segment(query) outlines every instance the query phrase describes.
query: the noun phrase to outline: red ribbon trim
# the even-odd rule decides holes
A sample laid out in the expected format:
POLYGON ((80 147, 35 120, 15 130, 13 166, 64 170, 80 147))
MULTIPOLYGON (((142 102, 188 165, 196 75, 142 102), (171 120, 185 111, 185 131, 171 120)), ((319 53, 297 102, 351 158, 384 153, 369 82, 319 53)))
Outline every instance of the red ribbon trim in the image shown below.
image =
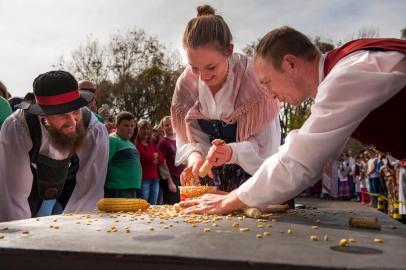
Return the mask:
POLYGON ((36 96, 36 101, 38 105, 58 105, 68 103, 77 99, 80 98, 80 91, 78 90, 74 90, 69 92, 57 95, 51 96, 36 96))

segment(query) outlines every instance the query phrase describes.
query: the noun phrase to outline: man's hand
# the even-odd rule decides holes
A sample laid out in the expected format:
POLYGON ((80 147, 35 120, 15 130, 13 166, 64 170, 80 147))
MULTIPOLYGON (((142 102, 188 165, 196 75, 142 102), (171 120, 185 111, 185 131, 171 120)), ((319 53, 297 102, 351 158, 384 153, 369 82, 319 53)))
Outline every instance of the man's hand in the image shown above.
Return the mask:
POLYGON ((242 209, 246 207, 244 203, 239 200, 235 190, 227 195, 211 194, 206 194, 196 199, 184 201, 180 203, 180 206, 186 208, 184 213, 191 214, 189 213, 204 214, 227 214, 236 210, 242 209))
POLYGON ((212 145, 208 153, 208 154, 207 158, 211 166, 220 166, 228 162, 231 158, 233 153, 232 149, 228 144, 224 144, 224 141, 217 139, 212 141, 212 145))

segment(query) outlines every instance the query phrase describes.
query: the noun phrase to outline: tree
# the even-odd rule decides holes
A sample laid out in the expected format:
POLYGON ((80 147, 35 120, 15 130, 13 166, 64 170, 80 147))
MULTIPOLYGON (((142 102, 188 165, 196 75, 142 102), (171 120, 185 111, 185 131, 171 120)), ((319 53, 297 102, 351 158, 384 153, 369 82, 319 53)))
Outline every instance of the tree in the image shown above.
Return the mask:
POLYGON ((183 68, 180 63, 179 55, 173 54, 169 57, 164 46, 154 37, 150 37, 142 30, 134 30, 123 33, 119 31, 112 36, 107 46, 101 45, 95 40, 88 39, 86 46, 81 46, 73 52, 69 62, 61 58, 58 65, 70 71, 79 79, 88 79, 96 83, 98 89, 97 94, 97 104, 109 104, 113 112, 126 111, 133 112, 138 119, 145 118, 154 123, 160 120, 160 118, 170 113, 170 103, 177 79, 183 68))
POLYGON ((370 38, 379 37, 380 33, 378 28, 368 27, 362 27, 358 32, 356 38, 370 38))
POLYGON ((242 50, 247 56, 253 57, 255 52, 256 47, 258 44, 260 40, 259 38, 255 43, 255 41, 250 43, 251 44, 247 44, 242 50))
POLYGON ((406 39, 406 28, 402 28, 404 29, 401 29, 401 39, 406 39))
POLYGON ((91 81, 98 86, 100 82, 107 79, 110 72, 108 66, 109 59, 108 52, 105 46, 101 45, 98 40, 93 38, 89 36, 84 46, 79 46, 79 48, 72 52, 70 59, 66 60, 63 56, 59 59, 59 63, 55 66, 61 69, 67 70, 74 74, 77 79, 80 80, 86 79, 91 81))
POLYGON ((165 65, 157 65, 143 69, 135 76, 128 74, 123 76, 115 83, 99 90, 102 92, 100 101, 111 105, 117 112, 125 110, 131 112, 139 119, 148 119, 155 123, 159 121, 164 116, 169 114, 170 110, 170 104, 177 78, 180 74, 180 70, 174 70, 165 65))
POLYGON ((321 37, 316 37, 314 40, 314 44, 319 48, 320 52, 325 53, 334 49, 334 45, 331 43, 323 41, 321 41, 321 37))
POLYGON ((139 72, 147 66, 158 64, 158 66, 164 57, 164 48, 156 38, 147 36, 143 30, 134 30, 125 33, 117 32, 112 38, 109 45, 111 56, 110 65, 115 76, 117 78, 123 77, 131 73, 135 74, 139 72))

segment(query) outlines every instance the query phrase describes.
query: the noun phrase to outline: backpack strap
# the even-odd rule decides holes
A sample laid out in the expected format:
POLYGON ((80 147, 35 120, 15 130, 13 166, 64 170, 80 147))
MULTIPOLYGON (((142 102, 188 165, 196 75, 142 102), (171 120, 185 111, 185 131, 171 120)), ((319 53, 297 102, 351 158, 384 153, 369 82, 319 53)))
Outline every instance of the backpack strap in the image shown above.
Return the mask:
POLYGON ((33 146, 32 147, 29 153, 31 163, 36 163, 38 157, 42 139, 41 129, 40 122, 37 115, 32 114, 25 110, 24 109, 24 114, 29 131, 33 146))

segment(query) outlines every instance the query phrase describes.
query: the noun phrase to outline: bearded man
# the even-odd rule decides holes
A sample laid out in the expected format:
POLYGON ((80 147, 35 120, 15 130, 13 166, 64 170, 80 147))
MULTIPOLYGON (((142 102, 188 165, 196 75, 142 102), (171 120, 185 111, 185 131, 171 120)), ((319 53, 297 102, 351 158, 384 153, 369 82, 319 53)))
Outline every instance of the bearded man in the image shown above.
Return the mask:
POLYGON ((103 197, 104 182, 106 177, 108 158, 108 134, 105 128, 85 106, 92 101, 93 96, 85 91, 78 90, 78 84, 76 80, 70 73, 63 71, 51 71, 40 75, 34 81, 33 86, 34 94, 28 94, 18 110, 4 122, 0 136, 0 221, 6 221, 71 212, 89 211, 94 209, 98 200, 103 197))

